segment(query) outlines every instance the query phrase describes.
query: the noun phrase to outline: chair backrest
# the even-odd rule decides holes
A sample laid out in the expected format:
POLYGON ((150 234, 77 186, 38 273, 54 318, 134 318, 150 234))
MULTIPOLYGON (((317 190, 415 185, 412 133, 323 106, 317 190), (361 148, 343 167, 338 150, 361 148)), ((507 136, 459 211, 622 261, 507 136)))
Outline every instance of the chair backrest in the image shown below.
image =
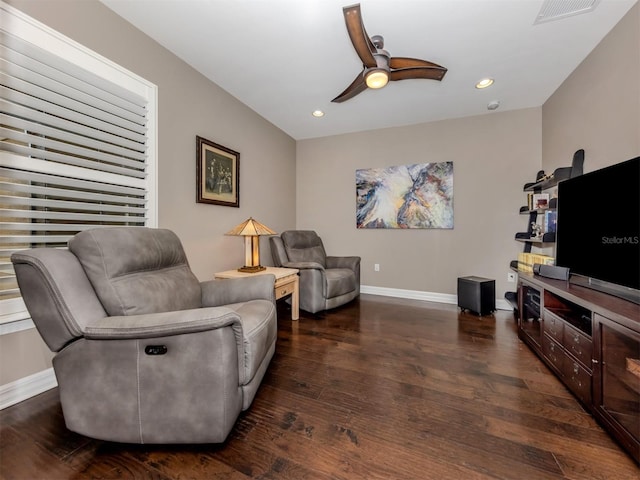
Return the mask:
POLYGON ((110 227, 87 230, 77 234, 69 242, 69 249, 79 260, 105 310, 110 316, 154 313, 199 308, 201 304, 201 290, 199 281, 191 271, 181 242, 171 230, 142 227, 110 227))
POLYGON ((286 252, 284 245, 280 236, 270 236, 269 241, 271 254, 273 261, 275 267, 282 267, 285 263, 289 261, 286 252))
POLYGON ((281 236, 289 261, 296 262, 315 262, 326 268, 326 253, 321 239, 315 231, 295 230, 290 230, 282 233, 281 236))

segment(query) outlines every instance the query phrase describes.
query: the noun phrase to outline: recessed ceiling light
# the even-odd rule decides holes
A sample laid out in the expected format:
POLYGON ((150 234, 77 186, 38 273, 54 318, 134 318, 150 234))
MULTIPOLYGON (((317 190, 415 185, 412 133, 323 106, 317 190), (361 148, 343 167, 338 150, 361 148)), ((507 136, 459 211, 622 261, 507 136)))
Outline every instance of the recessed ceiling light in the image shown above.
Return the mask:
POLYGON ((316 110, 312 112, 312 114, 313 116, 319 118, 324 116, 324 112, 320 110, 316 110))
POLYGON ((476 83, 475 88, 479 89, 483 89, 488 87, 492 85, 495 81, 491 78, 486 78, 482 79, 476 83))

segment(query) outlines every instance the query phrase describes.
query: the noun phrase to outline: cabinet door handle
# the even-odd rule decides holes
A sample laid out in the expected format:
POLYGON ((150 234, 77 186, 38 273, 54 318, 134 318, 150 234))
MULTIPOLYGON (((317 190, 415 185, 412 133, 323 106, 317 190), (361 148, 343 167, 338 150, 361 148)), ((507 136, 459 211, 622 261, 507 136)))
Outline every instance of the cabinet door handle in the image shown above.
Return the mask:
POLYGON ((575 335, 574 338, 574 342, 579 344, 580 342, 580 337, 577 335, 575 335))
POLYGON ((575 362, 574 364, 574 368, 573 370, 575 375, 576 373, 576 376, 579 372, 579 367, 575 362))
POLYGON ((600 363, 595 359, 590 360, 592 361, 592 364, 596 364, 600 363))

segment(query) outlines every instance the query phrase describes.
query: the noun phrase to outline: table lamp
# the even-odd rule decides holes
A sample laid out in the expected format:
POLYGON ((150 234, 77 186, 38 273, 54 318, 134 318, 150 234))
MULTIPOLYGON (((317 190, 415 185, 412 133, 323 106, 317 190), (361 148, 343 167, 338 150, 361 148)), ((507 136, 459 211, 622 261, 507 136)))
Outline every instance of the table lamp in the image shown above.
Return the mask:
POLYGON ((235 227, 224 235, 245 236, 245 265, 237 270, 243 272, 254 273, 265 270, 267 268, 260 265, 259 242, 259 236, 264 235, 278 235, 274 231, 250 217, 249 219, 235 227))

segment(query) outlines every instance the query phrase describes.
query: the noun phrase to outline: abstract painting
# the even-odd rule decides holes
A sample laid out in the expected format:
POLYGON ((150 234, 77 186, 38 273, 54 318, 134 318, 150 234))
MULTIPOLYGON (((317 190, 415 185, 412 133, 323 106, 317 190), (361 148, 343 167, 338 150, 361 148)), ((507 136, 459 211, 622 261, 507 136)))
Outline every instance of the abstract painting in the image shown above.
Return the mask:
POLYGON ((356 189, 357 199, 356 212, 357 228, 362 229, 394 228, 407 229, 453 229, 453 162, 439 162, 356 170, 356 189))

